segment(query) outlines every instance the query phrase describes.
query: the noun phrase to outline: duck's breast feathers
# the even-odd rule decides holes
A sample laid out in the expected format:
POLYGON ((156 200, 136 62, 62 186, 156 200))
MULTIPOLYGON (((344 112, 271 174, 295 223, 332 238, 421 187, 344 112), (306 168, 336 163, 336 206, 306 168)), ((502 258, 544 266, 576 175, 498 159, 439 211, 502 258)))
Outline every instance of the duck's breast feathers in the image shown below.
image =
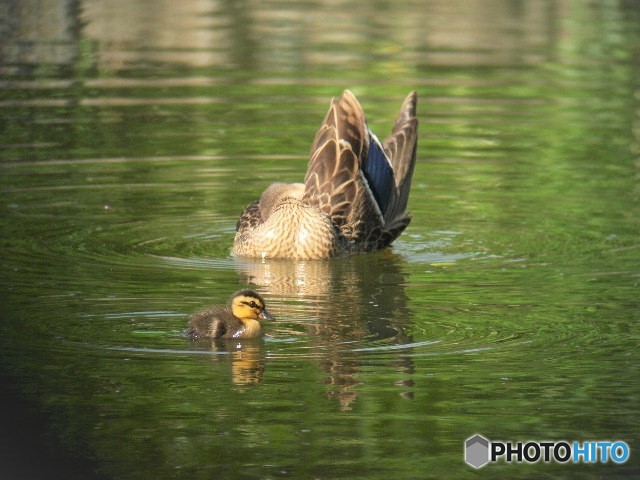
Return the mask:
POLYGON ((294 183, 290 184, 284 183, 273 183, 262 194, 259 201, 259 209, 262 222, 265 221, 270 217, 274 210, 284 202, 288 200, 302 200, 304 193, 305 186, 301 183, 294 183))
POLYGON ((242 213, 236 224, 236 231, 241 235, 252 231, 269 219, 275 209, 288 200, 301 200, 304 193, 304 184, 300 183, 287 184, 283 183, 274 183, 266 189, 258 200, 250 204, 242 213))

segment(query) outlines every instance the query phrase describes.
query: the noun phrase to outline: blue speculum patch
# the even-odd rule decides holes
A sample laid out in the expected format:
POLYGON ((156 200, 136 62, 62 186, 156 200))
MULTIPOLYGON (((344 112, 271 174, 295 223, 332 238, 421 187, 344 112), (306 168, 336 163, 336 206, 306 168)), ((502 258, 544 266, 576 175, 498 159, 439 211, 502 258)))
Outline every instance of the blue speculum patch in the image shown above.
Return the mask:
POLYGON ((378 139, 371 132, 370 139, 369 150, 366 162, 364 162, 363 169, 366 178, 370 188, 383 215, 384 216, 390 204, 395 184, 394 173, 389 161, 378 139))

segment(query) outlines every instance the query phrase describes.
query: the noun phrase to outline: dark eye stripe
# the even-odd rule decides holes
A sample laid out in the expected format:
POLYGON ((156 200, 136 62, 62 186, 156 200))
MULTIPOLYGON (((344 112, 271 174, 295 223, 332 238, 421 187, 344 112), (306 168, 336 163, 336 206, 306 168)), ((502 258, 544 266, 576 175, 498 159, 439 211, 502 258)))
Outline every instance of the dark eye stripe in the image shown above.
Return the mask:
POLYGON ((262 309, 263 307, 255 302, 253 301, 242 301, 243 304, 248 306, 252 308, 257 308, 262 309))

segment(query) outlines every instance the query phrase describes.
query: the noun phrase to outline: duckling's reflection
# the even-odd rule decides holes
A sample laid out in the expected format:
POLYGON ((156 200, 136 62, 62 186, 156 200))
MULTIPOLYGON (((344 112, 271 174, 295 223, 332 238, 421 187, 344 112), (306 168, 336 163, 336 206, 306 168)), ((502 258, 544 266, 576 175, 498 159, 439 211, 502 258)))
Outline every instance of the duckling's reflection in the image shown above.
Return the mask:
MULTIPOLYGON (((411 343, 411 337, 407 334, 408 302, 404 286, 407 275, 403 270, 403 258, 387 250, 379 253, 320 261, 251 260, 237 259, 237 265, 243 275, 243 283, 260 285, 260 292, 273 298, 279 298, 290 307, 285 313, 282 306, 277 313, 290 318, 305 318, 299 323, 305 326, 314 341, 323 352, 319 364, 327 374, 326 383, 330 385, 328 394, 337 398, 343 409, 348 409, 358 395, 355 386, 361 383, 358 376, 361 371, 362 356, 376 346, 375 341, 386 340, 380 348, 411 343)), ((406 357, 407 349, 397 349, 401 352, 394 356, 387 350, 388 357, 396 369, 410 378, 413 369, 411 360, 406 357)), ((396 384, 410 387, 404 379, 396 384)))
POLYGON ((232 382, 236 385, 254 385, 262 382, 264 376, 265 366, 265 358, 262 339, 201 339, 193 342, 195 347, 204 349, 207 348, 214 352, 223 354, 212 356, 216 360, 231 361, 231 366, 232 382))

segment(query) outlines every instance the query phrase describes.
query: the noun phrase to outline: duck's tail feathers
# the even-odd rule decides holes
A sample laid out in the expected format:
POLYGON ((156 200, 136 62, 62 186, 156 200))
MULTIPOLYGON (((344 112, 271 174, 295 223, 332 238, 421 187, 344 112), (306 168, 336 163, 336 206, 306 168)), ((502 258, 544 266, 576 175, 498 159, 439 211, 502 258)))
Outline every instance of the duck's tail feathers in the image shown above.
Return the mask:
POLYGON ((338 100, 333 99, 328 112, 317 133, 311 149, 311 155, 305 181, 305 190, 303 200, 325 212, 338 227, 353 223, 356 217, 360 216, 362 209, 353 206, 361 206, 363 194, 358 175, 360 167, 359 160, 366 148, 366 125, 363 112, 359 103, 350 91, 346 90, 338 100))
POLYGON ((302 201, 318 208, 329 216, 333 224, 339 228, 345 238, 354 239, 367 238, 372 245, 384 246, 394 240, 407 225, 410 219, 405 213, 415 158, 417 128, 416 109, 417 94, 411 93, 405 100, 390 137, 382 144, 367 126, 362 107, 350 91, 345 90, 340 99, 332 100, 329 110, 314 139, 307 173, 302 201), (389 237, 385 244, 382 237, 389 237), (377 235, 380 239, 374 241, 377 235))
POLYGON ((417 94, 414 90, 407 96, 398 115, 390 137, 385 140, 383 144, 384 151, 391 162, 395 179, 395 195, 384 215, 386 222, 393 222, 397 219, 404 217, 408 199, 416 158, 418 123, 416 115, 417 94))

